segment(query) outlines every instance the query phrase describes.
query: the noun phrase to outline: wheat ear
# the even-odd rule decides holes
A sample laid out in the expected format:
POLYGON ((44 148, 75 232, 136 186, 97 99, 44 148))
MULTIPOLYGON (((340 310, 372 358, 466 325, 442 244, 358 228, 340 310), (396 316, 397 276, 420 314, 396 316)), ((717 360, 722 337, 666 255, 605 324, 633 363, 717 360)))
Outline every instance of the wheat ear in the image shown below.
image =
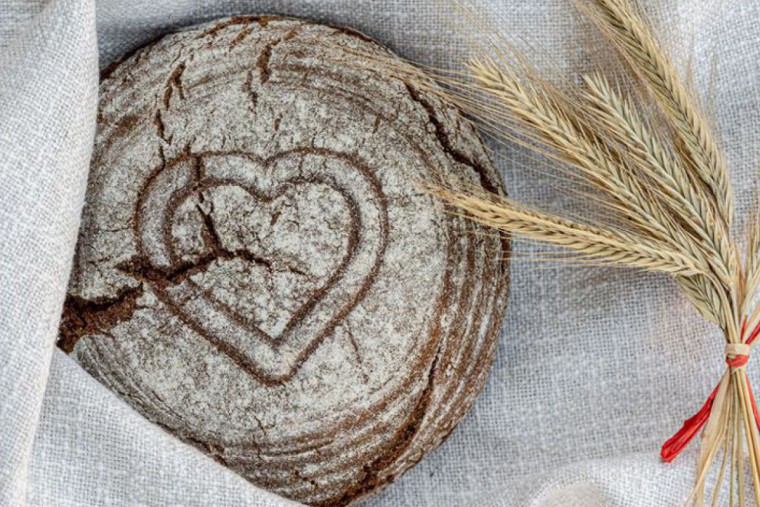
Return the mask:
POLYGON ((691 165, 713 195, 715 204, 722 219, 730 226, 733 216, 733 196, 725 160, 709 128, 706 120, 694 102, 670 60, 647 25, 639 16, 627 0, 575 0, 582 10, 591 18, 620 52, 633 70, 647 86, 666 112, 666 117, 671 123, 683 147, 685 162, 691 165), (596 9, 588 9, 588 3, 595 4, 596 9))
POLYGON ((591 258, 595 258, 607 263, 666 273, 686 277, 704 273, 706 267, 698 265, 694 260, 653 241, 648 241, 623 232, 603 229, 583 224, 554 215, 531 210, 505 199, 496 200, 492 197, 480 197, 465 194, 438 186, 429 186, 428 191, 449 204, 465 211, 477 221, 497 229, 566 248, 591 258))
POLYGON ((622 161, 612 153, 580 123, 580 119, 574 116, 572 111, 544 90, 529 83, 525 85, 515 78, 513 73, 500 67, 496 61, 487 56, 481 59, 474 59, 469 64, 470 71, 475 81, 505 108, 505 115, 511 115, 524 125, 532 129, 540 140, 551 150, 551 156, 580 170, 588 180, 605 191, 608 198, 618 201, 641 229, 678 249, 684 246, 683 234, 666 215, 660 203, 652 199, 647 190, 632 175, 622 161))
POLYGON ((691 183, 688 172, 680 160, 669 153, 666 144, 636 110, 634 104, 612 88, 602 75, 583 76, 588 88, 587 98, 590 106, 597 111, 599 118, 607 132, 621 145, 627 148, 626 152, 636 163, 636 167, 652 180, 665 195, 665 201, 676 207, 678 215, 710 250, 711 265, 724 284, 729 285, 734 282, 735 258, 732 254, 728 231, 715 218, 712 205, 705 193, 691 183))

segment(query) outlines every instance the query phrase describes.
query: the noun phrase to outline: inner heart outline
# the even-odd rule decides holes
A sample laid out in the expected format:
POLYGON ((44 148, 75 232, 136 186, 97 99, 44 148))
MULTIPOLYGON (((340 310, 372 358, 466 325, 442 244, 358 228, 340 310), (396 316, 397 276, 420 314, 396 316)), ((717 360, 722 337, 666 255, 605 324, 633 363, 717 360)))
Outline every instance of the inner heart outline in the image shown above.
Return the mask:
POLYGON ((135 208, 134 231, 138 257, 131 265, 140 267, 129 271, 150 285, 159 300, 184 323, 262 383, 275 384, 287 381, 361 300, 374 282, 380 267, 387 242, 388 228, 387 204, 380 183, 366 164, 354 155, 313 147, 284 151, 268 159, 240 151, 190 153, 189 150, 153 170, 139 194, 135 208), (292 316, 279 337, 272 337, 257 327, 233 318, 214 298, 200 289, 191 278, 221 256, 218 250, 190 264, 178 263, 171 235, 171 224, 177 209, 182 202, 211 188, 227 185, 238 186, 259 202, 269 203, 294 185, 325 183, 338 191, 347 203, 351 218, 347 253, 322 287, 292 316), (273 175, 276 165, 294 158, 298 169, 292 175, 279 179, 270 191, 261 190, 253 172, 249 171, 232 178, 206 174, 206 167, 213 161, 227 161, 239 158, 252 169, 273 175), (163 210, 159 220, 145 218, 157 205, 163 210), (318 171, 305 177, 303 167, 320 167, 318 171), (369 235, 367 225, 377 223, 377 234, 369 235), (143 240, 151 235, 163 238, 159 242, 143 240))

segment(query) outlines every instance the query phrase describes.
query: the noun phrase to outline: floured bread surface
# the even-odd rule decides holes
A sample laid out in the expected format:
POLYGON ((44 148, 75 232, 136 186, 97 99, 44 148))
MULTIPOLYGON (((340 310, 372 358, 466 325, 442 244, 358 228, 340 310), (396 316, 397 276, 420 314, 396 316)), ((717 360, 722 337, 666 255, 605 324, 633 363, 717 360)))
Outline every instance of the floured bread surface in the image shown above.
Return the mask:
POLYGON ((453 175, 499 192, 499 181, 474 130, 447 104, 415 87, 345 61, 362 53, 389 54, 381 46, 354 32, 293 19, 246 17, 223 20, 166 36, 105 71, 103 78, 96 141, 82 226, 59 342, 83 367, 148 418, 263 488, 313 505, 345 505, 388 484, 444 440, 480 392, 491 363, 506 302, 508 243, 448 213, 415 184, 435 174, 453 175))

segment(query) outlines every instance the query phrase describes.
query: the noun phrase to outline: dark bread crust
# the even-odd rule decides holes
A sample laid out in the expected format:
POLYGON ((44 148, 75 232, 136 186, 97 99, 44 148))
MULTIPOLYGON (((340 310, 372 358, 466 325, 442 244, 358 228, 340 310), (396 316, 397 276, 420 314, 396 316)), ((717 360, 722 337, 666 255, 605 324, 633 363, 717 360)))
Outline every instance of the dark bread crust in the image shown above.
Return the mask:
POLYGON ((507 297, 509 240, 472 233, 479 227, 445 213, 439 204, 415 190, 414 181, 437 174, 452 175, 502 193, 500 182, 474 129, 452 108, 414 86, 369 71, 342 67, 334 61, 347 48, 389 54, 372 40, 351 30, 268 16, 230 18, 166 36, 103 71, 97 138, 79 247, 60 331, 59 346, 147 417, 264 488, 313 505, 346 505, 390 483, 448 436, 480 392, 492 362, 507 297))

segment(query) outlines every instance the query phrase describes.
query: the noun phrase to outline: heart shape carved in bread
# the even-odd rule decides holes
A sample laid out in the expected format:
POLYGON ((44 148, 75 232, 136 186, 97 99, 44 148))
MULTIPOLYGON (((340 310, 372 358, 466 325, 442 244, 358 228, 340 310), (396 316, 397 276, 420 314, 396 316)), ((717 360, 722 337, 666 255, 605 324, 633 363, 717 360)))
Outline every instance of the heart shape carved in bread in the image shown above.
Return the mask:
MULTIPOLYGON (((139 257, 121 266, 121 270, 148 283, 158 298, 183 322, 263 383, 277 383, 289 379, 308 356, 361 299, 377 274, 387 240, 387 209, 367 204, 383 202, 379 187, 369 170, 350 156, 321 149, 305 148, 288 151, 266 160, 247 153, 185 153, 155 169, 140 192, 135 211, 134 232, 139 257), (260 232, 278 221, 283 198, 288 194, 295 200, 309 197, 309 188, 316 188, 318 198, 325 198, 325 191, 341 202, 347 233, 343 231, 327 273, 314 274, 301 271, 287 255, 261 246, 260 232), (210 270, 215 269, 217 281, 220 275, 219 265, 233 260, 262 266, 270 271, 275 263, 313 283, 291 314, 274 332, 265 330, 244 312, 232 308, 199 281, 210 270), (203 247, 193 249, 177 243, 172 232, 178 226, 198 228, 203 247), (240 230, 253 231, 252 235, 218 234, 220 224, 233 231, 235 222, 247 221, 247 215, 262 215, 240 230), (241 215, 240 201, 248 201, 241 215), (378 228, 365 227, 371 223, 380 224, 378 228), (368 235, 368 230, 381 231, 368 235)), ((305 241, 295 231, 294 243, 305 241)), ((248 291, 260 291, 264 288, 251 286, 248 291)), ((326 217, 310 217, 321 222, 326 217)), ((309 246, 319 250, 319 243, 309 246)))

